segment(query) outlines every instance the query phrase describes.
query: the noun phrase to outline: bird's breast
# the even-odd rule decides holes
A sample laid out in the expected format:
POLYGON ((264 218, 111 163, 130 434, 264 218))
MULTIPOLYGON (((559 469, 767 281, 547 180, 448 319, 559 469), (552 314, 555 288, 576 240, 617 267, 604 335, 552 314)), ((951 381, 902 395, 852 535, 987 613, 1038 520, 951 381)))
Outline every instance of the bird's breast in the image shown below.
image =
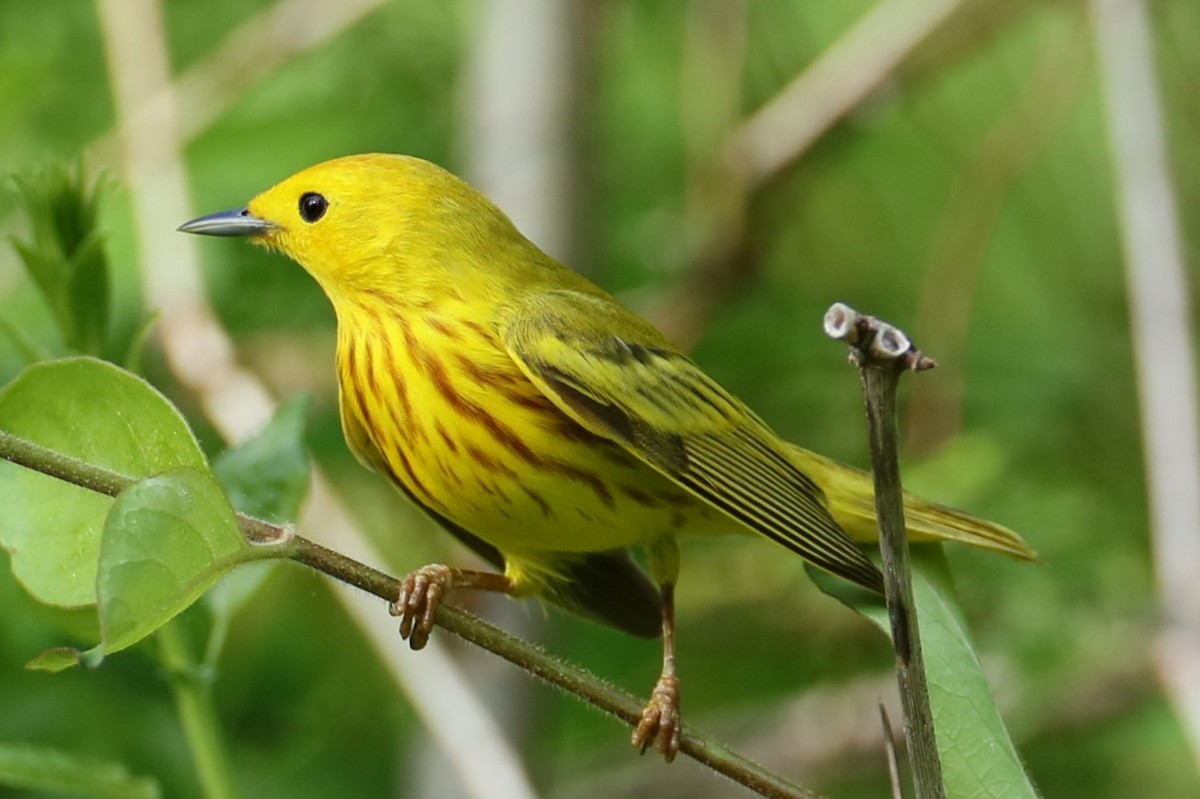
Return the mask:
POLYGON ((338 364, 343 414, 351 414, 370 439, 389 475, 419 502, 506 552, 596 551, 637 545, 672 530, 704 512, 694 498, 614 443, 590 433, 554 405, 515 365, 495 333, 470 318, 431 314, 375 318, 370 326, 339 330, 338 364))

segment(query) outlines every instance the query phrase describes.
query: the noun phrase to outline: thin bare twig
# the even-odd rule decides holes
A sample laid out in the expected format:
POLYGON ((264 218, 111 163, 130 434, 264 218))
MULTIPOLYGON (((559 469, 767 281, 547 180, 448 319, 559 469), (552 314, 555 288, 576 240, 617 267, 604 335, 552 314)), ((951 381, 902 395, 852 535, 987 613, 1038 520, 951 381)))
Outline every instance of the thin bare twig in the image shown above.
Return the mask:
POLYGON ((885 757, 893 799, 903 799, 903 791, 893 729, 886 705, 881 702, 879 708, 883 737, 885 757))
POLYGON ((895 394, 899 376, 905 371, 921 371, 934 367, 934 362, 913 346, 907 335, 894 326, 858 312, 842 303, 834 303, 825 316, 825 331, 830 337, 847 342, 851 348, 851 359, 858 368, 864 391, 886 596, 909 754, 918 799, 944 799, 945 793, 922 653, 917 613, 913 592, 899 470, 895 394))

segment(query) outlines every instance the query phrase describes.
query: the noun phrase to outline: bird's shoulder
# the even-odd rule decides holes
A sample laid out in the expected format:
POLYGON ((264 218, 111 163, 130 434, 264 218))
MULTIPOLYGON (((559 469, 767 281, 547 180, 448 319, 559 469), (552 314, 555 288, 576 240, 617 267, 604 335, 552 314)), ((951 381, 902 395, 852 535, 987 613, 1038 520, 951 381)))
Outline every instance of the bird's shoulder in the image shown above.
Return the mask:
POLYGON ((502 336, 510 354, 531 381, 561 409, 592 432, 620 442, 667 473, 675 473, 685 466, 685 441, 742 430, 769 441, 773 436, 762 421, 686 356, 670 345, 654 327, 606 296, 570 290, 552 290, 528 297, 502 328, 502 336))

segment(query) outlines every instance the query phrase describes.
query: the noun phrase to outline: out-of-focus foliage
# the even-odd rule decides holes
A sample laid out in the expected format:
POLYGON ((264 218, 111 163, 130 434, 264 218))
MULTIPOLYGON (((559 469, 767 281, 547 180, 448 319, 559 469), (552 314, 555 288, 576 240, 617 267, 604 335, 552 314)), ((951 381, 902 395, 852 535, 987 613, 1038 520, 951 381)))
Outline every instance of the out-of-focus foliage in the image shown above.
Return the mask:
POLYGON ((72 351, 99 355, 106 341, 109 304, 108 268, 96 223, 99 203, 100 186, 87 187, 78 165, 74 170, 54 169, 14 177, 24 214, 32 229, 29 241, 14 238, 12 243, 24 264, 27 274, 40 290, 45 301, 54 313, 66 345, 72 351))
MULTIPOLYGON (((1022 531, 1046 562, 1034 567, 977 552, 948 551, 963 603, 1021 754, 1047 796, 1193 796, 1200 782, 1184 736, 1155 680, 1150 658, 1157 615, 1149 558, 1137 411, 1115 203, 1085 3, 975 0, 923 45, 897 74, 750 202, 745 226, 754 275, 718 303, 694 357, 785 435, 825 454, 866 466, 860 393, 841 349, 820 335, 820 315, 836 299, 899 323, 942 367, 905 383, 905 486, 1022 531)), ((856 704, 790 704, 885 674, 892 658, 881 636, 809 585, 801 565, 759 540, 713 540, 688 544, 680 592, 680 653, 687 720, 725 737, 754 742, 769 765, 835 797, 879 796, 887 785, 880 755, 859 751, 851 732, 831 753, 799 740, 765 741, 750 728, 841 733, 848 718, 812 715, 786 728, 780 708, 838 708, 874 726, 876 693, 856 704)), ((416 153, 458 170, 460 82, 479 8, 462 0, 452 3, 391 2, 333 40, 297 57, 256 86, 187 148, 197 213, 231 207, 302 166, 339 154, 377 150, 416 153)), ((421 729, 366 644, 314 575, 284 567, 266 583, 228 630, 215 694, 245 795, 398 796, 419 770, 399 752, 421 729)), ((586 227, 594 278, 648 311, 686 276, 702 234, 691 215, 697 171, 684 146, 684 93, 688 22, 705 4, 595 2, 595 61, 587 96, 586 227)), ((333 317, 316 287, 293 264, 240 242, 204 242, 209 297, 248 360, 284 394, 312 391, 308 442, 399 571, 461 553, 351 459, 341 440, 332 375, 333 317)), ((198 796, 169 694, 148 660, 127 651, 98 669, 51 676, 25 672, 21 664, 68 635, 17 588, 0 552, 0 741, 22 741, 90 755, 159 779, 167 796, 198 796)), ((114 124, 97 24, 89 3, 0 2, 0 171, 79 153, 114 124)), ((581 768, 641 796, 652 765, 629 755, 621 729, 558 695, 535 687, 512 730, 547 796, 597 796, 596 781, 574 777, 581 768)), ((1200 3, 1163 0, 1151 4, 1187 258, 1200 260, 1200 3)), ((854 3, 746 3, 743 112, 758 108, 839 37, 872 4, 854 3)), ((545 645, 636 691, 643 691, 657 670, 657 648, 553 613, 545 645)), ((175 69, 187 70, 265 1, 164 4, 175 69)), ((105 218, 116 340, 127 340, 143 318, 129 213, 119 194, 105 218)), ((0 316, 38 341, 53 341, 53 317, 9 247, 0 252, 0 316)), ((722 797, 732 790, 679 762, 666 774, 675 790, 722 797)), ((0 345, 0 380, 7 383, 24 362, 21 350, 0 345)), ((30 238, 13 220, 14 193, 0 193, 0 230, 30 238)), ((177 393, 211 452, 219 447, 186 395, 177 393)), ((151 377, 169 386, 166 371, 148 352, 151 377)))

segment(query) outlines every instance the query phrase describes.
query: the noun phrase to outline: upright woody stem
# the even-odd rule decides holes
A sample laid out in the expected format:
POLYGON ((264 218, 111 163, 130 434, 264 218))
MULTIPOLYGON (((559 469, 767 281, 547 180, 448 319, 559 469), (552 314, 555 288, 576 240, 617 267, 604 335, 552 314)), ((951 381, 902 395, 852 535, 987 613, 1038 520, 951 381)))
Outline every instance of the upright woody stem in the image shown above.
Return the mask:
POLYGON ((864 391, 886 595, 908 748, 917 799, 944 799, 945 794, 921 648, 917 615, 913 593, 899 469, 895 402, 897 381, 904 370, 920 371, 934 367, 934 362, 916 349, 902 331, 873 317, 862 315, 839 302, 830 308, 825 317, 825 333, 850 344, 852 361, 858 368, 864 391))

